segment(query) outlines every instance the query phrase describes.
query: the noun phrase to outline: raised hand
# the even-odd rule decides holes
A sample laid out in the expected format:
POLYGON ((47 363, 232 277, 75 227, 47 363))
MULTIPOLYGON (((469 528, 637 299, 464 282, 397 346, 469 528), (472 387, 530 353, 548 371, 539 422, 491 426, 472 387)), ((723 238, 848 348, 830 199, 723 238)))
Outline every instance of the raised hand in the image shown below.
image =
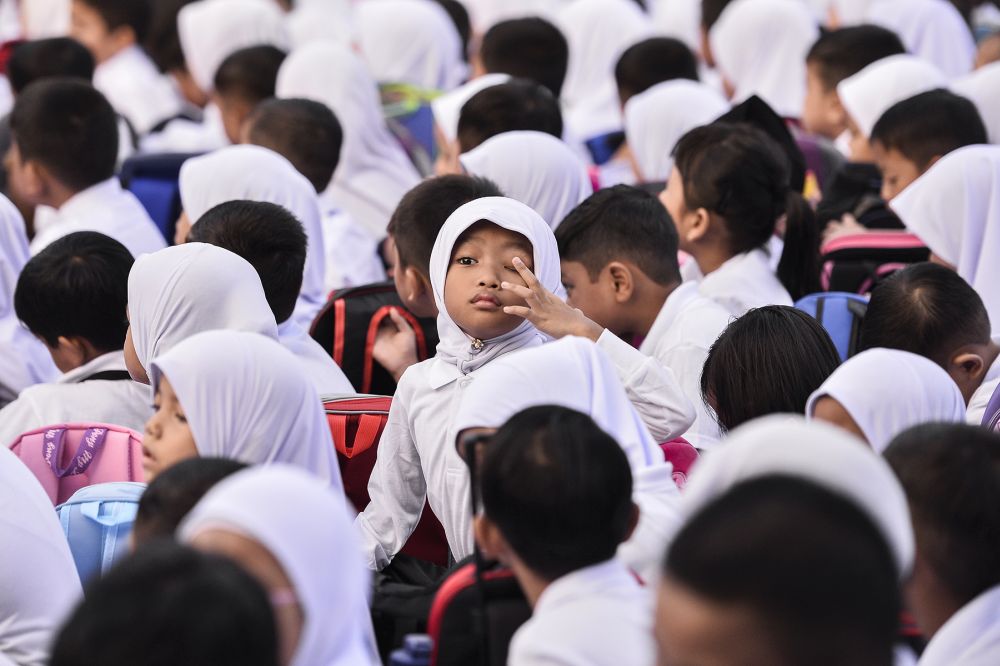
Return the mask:
POLYGON ((541 284, 520 258, 513 258, 513 264, 526 286, 505 282, 501 282, 501 288, 513 292, 525 301, 526 306, 507 306, 503 308, 505 313, 526 319, 542 332, 554 338, 559 338, 569 335, 584 337, 597 341, 604 329, 588 318, 578 309, 572 308, 541 284))

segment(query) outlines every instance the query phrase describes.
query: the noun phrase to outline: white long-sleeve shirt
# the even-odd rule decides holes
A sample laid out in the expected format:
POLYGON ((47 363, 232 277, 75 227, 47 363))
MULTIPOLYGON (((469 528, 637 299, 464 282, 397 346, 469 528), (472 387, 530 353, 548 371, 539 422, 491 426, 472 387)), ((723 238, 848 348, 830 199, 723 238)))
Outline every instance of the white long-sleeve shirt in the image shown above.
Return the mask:
POLYGON ((134 45, 124 49, 95 68, 93 79, 94 87, 103 94, 117 111, 127 118, 139 135, 144 135, 157 124, 179 114, 184 107, 183 98, 167 77, 160 72, 142 49, 134 45))
POLYGON ((314 339, 293 319, 289 319, 278 326, 279 343, 294 354, 300 365, 301 372, 313 385, 320 396, 352 394, 356 391, 342 370, 314 339))
POLYGON ((343 288, 368 284, 385 280, 385 271, 378 253, 378 241, 363 227, 357 223, 344 210, 332 209, 324 212, 322 218, 325 264, 325 289, 327 293, 343 288))
POLYGON ((772 267, 772 257, 764 250, 759 248, 732 257, 715 270, 700 279, 699 286, 699 294, 715 301, 735 317, 743 316, 748 309, 772 305, 793 305, 790 295, 778 279, 772 267))
POLYGON ((984 592, 957 611, 932 637, 918 662, 918 666, 994 666, 1000 663, 1000 584, 984 592))

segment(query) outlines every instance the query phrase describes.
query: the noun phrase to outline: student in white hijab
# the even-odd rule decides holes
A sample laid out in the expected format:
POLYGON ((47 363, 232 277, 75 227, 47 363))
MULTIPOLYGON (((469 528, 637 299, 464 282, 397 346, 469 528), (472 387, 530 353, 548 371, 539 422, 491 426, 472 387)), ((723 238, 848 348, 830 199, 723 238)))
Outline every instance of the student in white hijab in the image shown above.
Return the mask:
POLYGON ((356 32, 352 0, 298 0, 286 18, 286 26, 292 46, 296 48, 315 41, 332 41, 347 45, 353 43, 356 32))
POLYGON ((532 207, 554 230, 571 210, 594 192, 586 166, 564 142, 546 133, 533 131, 513 131, 496 135, 460 157, 461 164, 469 174, 490 179, 508 196, 532 207))
POLYGON ((50 643, 65 617, 73 608, 82 595, 80 583, 69 547, 51 502, 36 479, 24 464, 4 446, 0 447, 0 587, 0 664, 15 664, 19 666, 43 666, 48 663, 50 643))
POLYGON ((892 201, 892 208, 910 231, 920 237, 931 250, 936 261, 949 265, 979 293, 989 313, 994 334, 1000 329, 1000 269, 994 255, 1000 244, 1000 146, 966 146, 943 157, 892 201))
POLYGON ((658 34, 678 39, 684 42, 693 52, 697 53, 701 46, 701 0, 649 0, 647 4, 652 21, 658 34))
POLYGON ((965 421, 965 402, 960 390, 947 372, 931 360, 909 352, 893 349, 877 348, 865 351, 847 360, 810 396, 806 408, 806 417, 832 423, 866 441, 875 452, 881 453, 895 436, 912 426, 930 422, 952 422, 961 423, 965 421))
POLYGON ((994 144, 1000 144, 1000 115, 997 111, 1000 106, 1000 62, 993 62, 982 67, 954 82, 951 87, 952 91, 968 98, 976 105, 986 126, 990 142, 994 144))
POLYGON ((301 97, 324 103, 333 110, 343 128, 344 140, 340 162, 329 188, 320 196, 344 210, 378 239, 385 238, 385 228, 391 215, 402 196, 419 182, 420 177, 401 146, 389 131, 383 119, 377 86, 359 57, 344 46, 331 43, 312 43, 291 53, 280 68, 276 86, 277 96, 281 98, 301 97))
POLYGON ((274 604, 283 666, 373 666, 379 663, 374 651, 368 607, 370 577, 363 566, 342 495, 306 473, 291 466, 278 464, 241 471, 216 485, 194 508, 177 531, 181 539, 202 550, 227 556, 251 571, 266 588, 274 604))
POLYGON ((217 205, 231 200, 250 200, 276 204, 291 212, 302 225, 308 239, 308 245, 302 285, 294 319, 307 328, 326 301, 324 244, 318 199, 312 185, 282 156, 266 148, 252 145, 238 145, 224 148, 206 155, 189 159, 181 167, 179 179, 180 194, 184 212, 177 225, 176 243, 186 240, 188 229, 207 211, 217 205))
POLYGON ((971 30, 954 4, 948 0, 880 0, 871 5, 867 13, 867 21, 890 29, 898 34, 909 52, 935 65, 950 79, 969 73, 972 69, 976 53, 976 47, 971 30))

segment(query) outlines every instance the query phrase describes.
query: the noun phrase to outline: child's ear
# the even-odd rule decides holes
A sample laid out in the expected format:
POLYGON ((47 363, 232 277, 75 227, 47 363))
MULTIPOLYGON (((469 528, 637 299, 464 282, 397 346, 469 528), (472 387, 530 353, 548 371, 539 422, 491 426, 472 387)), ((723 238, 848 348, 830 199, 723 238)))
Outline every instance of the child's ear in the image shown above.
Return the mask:
POLYGON ((951 360, 951 366, 958 372, 967 377, 972 381, 979 382, 985 374, 987 367, 985 361, 981 355, 973 352, 966 352, 955 355, 951 360))
POLYGON ((496 524, 484 514, 479 514, 474 520, 474 534, 476 542, 485 557, 506 563, 510 549, 496 524))
POLYGON ((606 271, 610 277, 614 292, 614 297, 617 303, 624 303, 628 301, 633 294, 635 287, 635 280, 629 267, 622 263, 615 261, 608 264, 606 271))
POLYGON ((622 542, 627 541, 633 534, 638 524, 640 517, 640 510, 637 504, 633 502, 631 505, 631 509, 629 517, 629 521, 627 529, 622 539, 622 542))
POLYGON ((694 243, 703 239, 708 232, 711 224, 711 215, 707 209, 703 208, 698 208, 690 214, 684 233, 684 238, 687 243, 694 243))

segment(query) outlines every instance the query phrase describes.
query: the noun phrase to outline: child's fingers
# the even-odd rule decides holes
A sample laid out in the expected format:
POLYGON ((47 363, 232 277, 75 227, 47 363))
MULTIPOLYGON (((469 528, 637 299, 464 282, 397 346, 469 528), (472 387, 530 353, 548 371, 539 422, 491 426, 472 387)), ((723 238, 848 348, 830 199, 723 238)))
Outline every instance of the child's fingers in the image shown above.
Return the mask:
POLYGON ((523 306, 504 306, 503 311, 507 314, 521 317, 532 322, 533 314, 531 308, 523 306))
POLYGON ((397 308, 393 308, 389 310, 390 318, 400 331, 411 331, 412 327, 405 317, 401 314, 397 308))
POLYGON ((540 285, 540 284, 532 272, 519 257, 515 257, 512 262, 515 268, 528 287, 533 290, 540 285))
POLYGON ((501 282, 501 289, 513 291, 518 296, 526 300, 536 295, 535 292, 527 287, 507 282, 501 282))

